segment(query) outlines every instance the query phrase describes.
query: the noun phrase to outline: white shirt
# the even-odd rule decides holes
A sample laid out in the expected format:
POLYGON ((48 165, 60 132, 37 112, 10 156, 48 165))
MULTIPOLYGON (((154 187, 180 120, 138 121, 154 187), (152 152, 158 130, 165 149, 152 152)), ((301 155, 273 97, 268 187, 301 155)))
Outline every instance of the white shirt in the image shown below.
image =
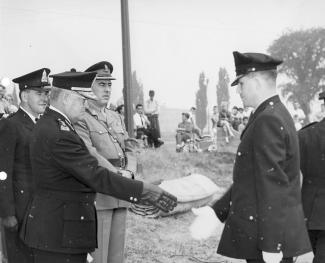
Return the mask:
POLYGON ((59 113, 65 117, 70 123, 71 125, 71 122, 67 116, 55 107, 51 105, 49 107, 50 109, 59 113))
POLYGON ((35 124, 36 122, 36 118, 39 118, 39 116, 37 117, 35 117, 31 114, 25 109, 21 106, 20 105, 20 109, 22 109, 31 119, 35 124))
POLYGON ((148 116, 146 116, 142 114, 140 115, 139 113, 135 113, 133 117, 134 125, 134 127, 135 129, 140 128, 147 128, 147 124, 150 123, 147 117, 148 116))
POLYGON ((159 106, 157 101, 156 100, 152 100, 150 99, 146 101, 144 105, 144 110, 145 114, 158 114, 159 112, 159 106))

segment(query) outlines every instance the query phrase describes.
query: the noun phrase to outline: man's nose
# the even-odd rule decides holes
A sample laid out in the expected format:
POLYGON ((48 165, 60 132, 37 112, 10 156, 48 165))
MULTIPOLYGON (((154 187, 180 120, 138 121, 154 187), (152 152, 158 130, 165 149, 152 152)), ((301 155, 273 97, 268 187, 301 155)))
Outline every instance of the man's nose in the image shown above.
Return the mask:
POLYGON ((86 100, 85 99, 84 104, 85 109, 89 109, 89 107, 88 100, 86 100))

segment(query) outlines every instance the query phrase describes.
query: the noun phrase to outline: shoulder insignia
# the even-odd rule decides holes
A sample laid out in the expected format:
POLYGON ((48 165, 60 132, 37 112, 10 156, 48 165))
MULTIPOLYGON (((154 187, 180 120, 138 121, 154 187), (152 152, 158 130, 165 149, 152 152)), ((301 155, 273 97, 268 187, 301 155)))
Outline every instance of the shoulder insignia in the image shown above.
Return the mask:
POLYGON ((311 127, 317 124, 319 122, 313 122, 311 123, 310 123, 300 129, 301 130, 305 129, 309 127, 311 127))
POLYGON ((61 132, 62 131, 70 131, 71 130, 67 124, 62 120, 60 118, 56 120, 58 121, 59 124, 61 132))

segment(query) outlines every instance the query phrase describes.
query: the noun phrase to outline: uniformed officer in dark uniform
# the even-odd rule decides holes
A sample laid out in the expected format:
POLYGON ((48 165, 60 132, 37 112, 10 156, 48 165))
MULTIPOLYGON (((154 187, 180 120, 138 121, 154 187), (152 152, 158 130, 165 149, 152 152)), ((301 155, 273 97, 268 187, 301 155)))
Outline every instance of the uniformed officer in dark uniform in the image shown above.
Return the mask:
MULTIPOLYGON (((314 258, 313 263, 321 263, 325 262, 325 120, 324 118, 319 122, 315 122, 308 125, 303 128, 298 132, 300 147, 300 166, 303 178, 302 193, 302 199, 305 216, 307 220, 307 227, 314 254, 314 258)), ((319 94, 319 100, 325 100, 325 91, 319 94)))
POLYGON ((231 85, 237 85, 237 91, 241 97, 245 107, 253 107, 255 110, 241 136, 241 140, 237 151, 233 174, 233 184, 226 194, 212 206, 215 213, 225 225, 218 248, 218 253, 230 257, 244 259, 251 263, 276 262, 293 262, 293 257, 309 252, 311 249, 307 231, 305 225, 303 210, 301 202, 300 179, 299 147, 297 135, 293 121, 288 111, 276 93, 276 86, 277 66, 283 62, 267 55, 258 53, 244 53, 234 52, 237 79, 231 85))
POLYGON ((31 164, 35 181, 35 192, 24 219, 23 226, 20 232, 22 240, 29 246, 34 248, 35 263, 86 262, 87 253, 93 251, 97 246, 97 239, 96 210, 94 204, 96 192, 107 194, 129 202, 142 203, 150 203, 165 211, 171 211, 176 205, 176 198, 156 186, 146 183, 126 178, 99 166, 97 160, 89 152, 85 144, 75 131, 73 124, 80 120, 85 113, 86 98, 95 98, 91 92, 91 85, 97 73, 66 72, 54 75, 50 97, 50 106, 38 122, 33 132, 30 147, 31 164))
POLYGON ((32 193, 33 184, 31 167, 29 157, 29 143, 31 134, 37 120, 44 111, 47 105, 50 86, 48 79, 49 69, 43 68, 12 80, 19 85, 21 103, 18 111, 7 118, 0 121, 1 130, 0 143, 0 171, 2 171, 2 178, 0 178, 0 214, 4 228, 5 240, 7 251, 7 256, 9 263, 14 263, 33 262, 32 251, 23 244, 19 238, 18 232, 21 226, 28 202, 32 193))

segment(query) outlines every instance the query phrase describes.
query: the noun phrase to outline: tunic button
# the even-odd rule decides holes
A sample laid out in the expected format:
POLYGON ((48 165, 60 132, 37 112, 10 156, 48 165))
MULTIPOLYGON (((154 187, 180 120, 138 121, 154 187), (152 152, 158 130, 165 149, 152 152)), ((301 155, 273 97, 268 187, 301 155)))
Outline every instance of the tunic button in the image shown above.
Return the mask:
POLYGON ((269 101, 269 105, 271 105, 271 106, 275 104, 271 101, 270 103, 269 101))
POLYGON ((254 219, 252 215, 251 217, 250 215, 249 220, 253 220, 254 219))
POLYGON ((130 197, 130 200, 133 201, 133 197, 130 197))
POLYGON ((20 191, 22 195, 24 192, 22 189, 21 191, 20 191))
POLYGON ((0 180, 6 180, 7 178, 7 173, 3 171, 1 171, 0 174, 0 180))
POLYGON ((137 198, 134 198, 134 201, 137 202, 138 201, 137 198))
POLYGON ((237 156, 241 156, 241 152, 236 153, 239 155, 237 156))
POLYGON ((84 220, 84 216, 81 216, 81 220, 84 220))

